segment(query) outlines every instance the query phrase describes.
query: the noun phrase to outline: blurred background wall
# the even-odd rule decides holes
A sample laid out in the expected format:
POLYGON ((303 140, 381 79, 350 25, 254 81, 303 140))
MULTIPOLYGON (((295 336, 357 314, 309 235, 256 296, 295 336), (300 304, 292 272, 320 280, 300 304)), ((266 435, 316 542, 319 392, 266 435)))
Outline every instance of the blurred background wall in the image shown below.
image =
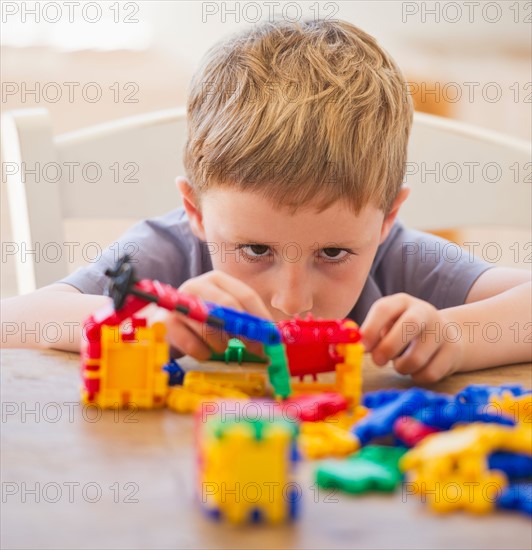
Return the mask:
MULTIPOLYGON (((43 107, 51 112, 56 134, 121 117, 184 105, 189 81, 202 56, 213 43, 230 33, 269 18, 282 18, 294 21, 305 17, 336 18, 352 22, 375 36, 394 57, 405 74, 417 109, 464 121, 529 140, 532 135, 531 103, 532 99, 531 30, 532 2, 522 1, 369 1, 252 2, 150 1, 110 1, 37 2, 1 1, 1 69, 2 91, 1 111, 18 108, 43 107), (94 90, 101 90, 100 98, 94 99, 94 90)), ((2 258, 2 296, 14 294, 14 272, 9 259, 2 258)), ((2 241, 10 239, 10 223, 2 184, 2 241)), ((110 238, 114 238, 124 229, 119 223, 110 230, 110 238)))

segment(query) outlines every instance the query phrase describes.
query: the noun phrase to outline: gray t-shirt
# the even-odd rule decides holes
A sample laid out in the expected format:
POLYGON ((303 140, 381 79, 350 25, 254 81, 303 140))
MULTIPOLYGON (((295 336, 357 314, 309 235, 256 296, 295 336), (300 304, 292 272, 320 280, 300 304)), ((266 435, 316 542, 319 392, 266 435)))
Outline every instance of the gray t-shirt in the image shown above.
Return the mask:
MULTIPOLYGON (((424 300, 441 309, 463 304, 471 287, 480 274, 493 266, 470 254, 455 244, 429 234, 405 228, 397 220, 386 240, 379 246, 369 275, 359 299, 347 316, 361 324, 373 303, 383 296, 404 292, 424 300)), ((153 279, 178 287, 189 278, 196 277, 213 269, 207 244, 192 234, 187 216, 182 207, 162 216, 141 221, 128 230, 118 241, 105 250, 96 262, 80 269, 58 282, 70 284, 86 294, 103 294, 108 280, 104 273, 107 268, 113 266, 119 256, 127 252, 132 257, 137 277, 153 279)))

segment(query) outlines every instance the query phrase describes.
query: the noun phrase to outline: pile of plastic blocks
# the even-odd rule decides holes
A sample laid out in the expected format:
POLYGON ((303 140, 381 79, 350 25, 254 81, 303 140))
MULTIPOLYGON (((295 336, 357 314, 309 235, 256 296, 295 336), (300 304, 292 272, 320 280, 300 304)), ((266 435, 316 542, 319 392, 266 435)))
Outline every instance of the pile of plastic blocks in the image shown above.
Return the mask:
POLYGON ((363 404, 368 410, 366 415, 354 422, 349 432, 361 449, 343 459, 327 460, 319 463, 316 469, 316 480, 319 485, 357 494, 369 491, 394 491, 401 488, 403 496, 418 495, 435 512, 446 512, 460 509, 478 513, 490 512, 495 508, 515 509, 532 515, 532 393, 517 385, 488 386, 484 385, 470 385, 455 396, 414 388, 406 390, 385 390, 368 393, 364 396, 363 404))

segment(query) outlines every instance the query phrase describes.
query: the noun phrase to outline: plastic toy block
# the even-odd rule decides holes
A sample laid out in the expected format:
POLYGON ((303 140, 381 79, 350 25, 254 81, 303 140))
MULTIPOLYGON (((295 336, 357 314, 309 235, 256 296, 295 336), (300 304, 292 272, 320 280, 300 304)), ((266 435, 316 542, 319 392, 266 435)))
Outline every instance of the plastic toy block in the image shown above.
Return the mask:
POLYGON ((363 397, 362 404, 366 407, 370 409, 380 407, 389 403, 397 399, 400 395, 404 393, 409 390, 391 389, 384 390, 379 390, 365 393, 363 397))
POLYGON ((150 327, 143 326, 142 322, 137 321, 132 323, 130 331, 123 334, 119 325, 99 327, 100 347, 100 356, 89 359, 85 353, 81 353, 83 381, 82 396, 83 403, 93 403, 105 408, 127 407, 133 405, 140 408, 155 408, 164 406, 168 384, 168 373, 162 369, 168 360, 169 349, 165 339, 165 326, 161 323, 156 323, 150 327))
POLYGON ((503 471, 509 479, 515 479, 532 478, 532 455, 504 452, 496 452, 488 456, 488 468, 503 471))
POLYGON ((415 418, 406 416, 397 419, 393 425, 393 432, 398 441, 403 445, 407 447, 414 447, 423 440, 427 436, 440 431, 438 428, 431 427, 424 424, 415 418))
POLYGON ((243 362, 254 362, 265 363, 266 359, 257 355, 250 353, 246 348, 245 344, 240 340, 236 338, 230 338, 226 350, 222 353, 213 352, 210 359, 212 360, 223 361, 227 364, 231 362, 236 362, 240 365, 243 362))
POLYGON ((219 387, 237 390, 250 397, 261 397, 265 396, 267 392, 266 383, 266 375, 259 373, 235 372, 209 372, 187 371, 185 379, 185 387, 192 389, 200 383, 207 383, 219 387))
POLYGON ((351 454, 358 450, 359 444, 357 440, 349 431, 329 422, 303 422, 300 428, 299 444, 302 454, 308 458, 315 459, 329 457, 342 457, 351 454))
POLYGON ((474 384, 467 386, 456 395, 457 402, 479 405, 485 405, 489 403, 491 397, 504 394, 505 393, 509 393, 513 396, 520 396, 531 393, 530 390, 525 390, 521 385, 513 384, 506 384, 498 386, 492 386, 481 384, 474 384))
POLYGON ((334 371, 337 363, 342 359, 336 351, 335 344, 346 343, 358 343, 361 337, 357 324, 350 320, 332 320, 314 319, 310 314, 304 319, 297 318, 277 323, 281 335, 282 341, 286 346, 286 350, 291 376, 303 376, 309 374, 315 375, 323 372, 334 371))
POLYGON ((279 344, 274 346, 264 345, 264 351, 270 362, 268 368, 269 381, 272 386, 274 391, 274 395, 286 399, 291 393, 290 378, 284 345, 279 344))
POLYGON ((238 399, 250 399, 247 395, 235 389, 227 388, 205 382, 191 383, 190 386, 175 386, 169 390, 166 402, 168 407, 178 413, 192 413, 198 410, 204 403, 215 402, 225 398, 238 399))
POLYGON ((301 395, 296 397, 292 397, 283 402, 282 406, 288 416, 293 417, 301 421, 308 422, 315 422, 324 420, 325 418, 347 409, 347 401, 342 395, 335 393, 321 393, 319 394, 301 395))
POLYGON ((497 507, 503 509, 518 510, 532 516, 532 482, 519 482, 508 486, 497 500, 497 507))
POLYGON ((489 470, 487 455, 497 450, 529 454, 532 441, 532 433, 528 429, 518 426, 512 428, 496 424, 475 423, 471 425, 457 427, 450 431, 429 436, 401 459, 400 466, 403 471, 408 471, 410 480, 422 495, 426 496, 430 506, 436 511, 445 512, 455 509, 465 509, 475 512, 487 512, 493 510, 495 498, 486 496, 487 492, 504 489, 507 484, 507 479, 503 472, 498 470, 489 470), (446 495, 441 492, 451 485, 459 488, 458 494, 446 495))
POLYGON ((500 413, 505 416, 512 419, 514 423, 525 426, 526 424, 530 430, 531 429, 532 417, 532 394, 528 393, 518 396, 514 396, 509 392, 503 392, 502 394, 490 396, 490 401, 487 408, 493 410, 496 414, 500 413))
POLYGON ((345 430, 350 431, 353 426, 361 419, 368 414, 369 410, 365 407, 359 405, 352 410, 348 412, 344 411, 330 416, 325 419, 325 422, 329 423, 345 430))
POLYGON ((448 430, 456 424, 479 422, 500 424, 510 426, 514 425, 514 421, 508 416, 495 409, 495 407, 491 408, 481 405, 466 403, 455 402, 453 403, 442 403, 434 406, 430 406, 416 412, 413 416, 420 420, 425 424, 441 430, 448 430))
POLYGON ((457 427, 452 430, 428 436, 417 446, 409 451, 402 459, 401 466, 404 470, 416 469, 425 471, 427 475, 432 474, 437 475, 451 474, 458 469, 463 469, 478 471, 486 465, 486 455, 497 450, 506 450, 523 453, 528 453, 532 436, 527 430, 502 426, 495 424, 474 423, 470 425, 457 427))
POLYGON ((347 459, 343 460, 328 460, 319 464, 316 470, 316 481, 319 486, 326 488, 337 488, 342 491, 354 494, 358 494, 372 491, 393 492, 402 480, 402 474, 399 469, 398 462, 407 449, 398 447, 368 446, 347 459))
POLYGON ((167 372, 169 376, 168 382, 169 386, 182 385, 183 383, 185 372, 180 366, 175 359, 171 359, 162 369, 167 372))
POLYGON ((291 395, 298 396, 302 395, 315 394, 322 392, 329 392, 340 393, 337 387, 336 382, 299 382, 291 380, 291 395))
POLYGON ((493 511, 496 505, 497 496, 507 488, 507 480, 504 474, 496 470, 483 469, 474 476, 464 471, 457 471, 451 477, 444 480, 420 476, 409 480, 403 484, 405 494, 410 495, 418 494, 431 510, 438 513, 447 513, 458 510, 463 510, 478 514, 485 514, 493 511))
MULTIPOLYGON (((234 524, 257 522, 279 523, 289 521, 297 516, 298 496, 293 492, 294 450, 298 427, 296 423, 291 422, 272 412, 272 407, 261 409, 259 404, 258 415, 252 419, 247 414, 235 412, 227 421, 221 407, 219 411, 205 419, 197 427, 200 431, 196 440, 198 459, 198 499, 208 511, 217 510, 220 518, 234 524)), ((234 411, 234 404, 230 404, 230 409, 234 411)))
POLYGON ((292 382, 292 390, 299 394, 305 394, 323 392, 335 392, 341 394, 346 398, 349 408, 355 407, 360 403, 362 382, 361 371, 364 348, 359 344, 336 344, 336 350, 335 354, 340 362, 336 363, 336 376, 334 382, 292 382))
POLYGON ((278 344, 282 341, 279 331, 274 323, 265 319, 243 312, 211 303, 207 303, 209 314, 212 317, 220 320, 223 328, 228 334, 237 337, 241 336, 270 346, 278 344))
POLYGON ((459 509, 464 509, 476 513, 486 513, 493 509, 497 491, 503 490, 507 484, 507 479, 503 472, 488 469, 487 454, 493 450, 508 443, 515 434, 509 433, 517 430, 493 424, 476 424, 455 428, 450 431, 428 436, 416 447, 404 455, 400 462, 400 468, 408 473, 409 482, 405 487, 410 494, 419 493, 428 503, 429 507, 435 511, 443 513, 459 509))
POLYGON ((336 349, 342 359, 336 366, 336 386, 338 390, 348 401, 348 406, 353 407, 359 405, 361 401, 362 389, 362 374, 361 374, 364 349, 363 345, 359 343, 355 344, 341 344, 336 344, 336 349))
POLYGON ((449 402, 449 397, 429 391, 416 388, 412 388, 399 394, 396 398, 379 407, 372 408, 369 414, 362 419, 353 427, 352 432, 359 440, 364 445, 376 437, 389 435, 392 434, 394 422, 401 416, 410 416, 430 405, 437 408, 442 405, 449 402))

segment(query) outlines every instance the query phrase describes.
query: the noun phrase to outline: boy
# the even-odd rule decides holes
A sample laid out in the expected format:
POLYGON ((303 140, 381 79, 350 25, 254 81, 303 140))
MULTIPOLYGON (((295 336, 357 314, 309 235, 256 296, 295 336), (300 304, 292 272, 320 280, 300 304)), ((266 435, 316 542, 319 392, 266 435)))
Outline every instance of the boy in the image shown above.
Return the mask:
MULTIPOLYGON (((409 192, 403 182, 412 108, 400 70, 370 35, 342 21, 312 21, 299 24, 281 22, 260 24, 211 48, 193 79, 188 102, 188 139, 184 157, 187 176, 177 180, 184 208, 134 226, 120 241, 138 244, 135 267, 139 278, 155 278, 211 301, 278 321, 295 315, 334 318, 350 317, 361 324, 365 343, 377 366, 392 360, 396 371, 411 375, 415 382, 433 382, 453 372, 531 360, 531 346, 522 340, 515 342, 511 325, 524 327, 530 320, 531 286, 527 271, 497 268, 464 254, 461 261, 450 263, 434 255, 404 254, 405 246, 423 243, 432 251, 438 238, 406 229, 395 219, 409 192), (496 322, 501 334, 496 342, 483 338, 483 327, 496 322)), ((109 299, 102 296, 106 280, 103 272, 115 262, 113 251, 106 251, 101 260, 37 292, 3 302, 3 316, 7 321, 78 323, 109 299)), ((167 317, 168 339, 180 351, 202 359, 225 347, 222 338, 174 312, 167 317)), ((79 328, 72 339, 65 333, 56 348, 79 350, 79 328)))

